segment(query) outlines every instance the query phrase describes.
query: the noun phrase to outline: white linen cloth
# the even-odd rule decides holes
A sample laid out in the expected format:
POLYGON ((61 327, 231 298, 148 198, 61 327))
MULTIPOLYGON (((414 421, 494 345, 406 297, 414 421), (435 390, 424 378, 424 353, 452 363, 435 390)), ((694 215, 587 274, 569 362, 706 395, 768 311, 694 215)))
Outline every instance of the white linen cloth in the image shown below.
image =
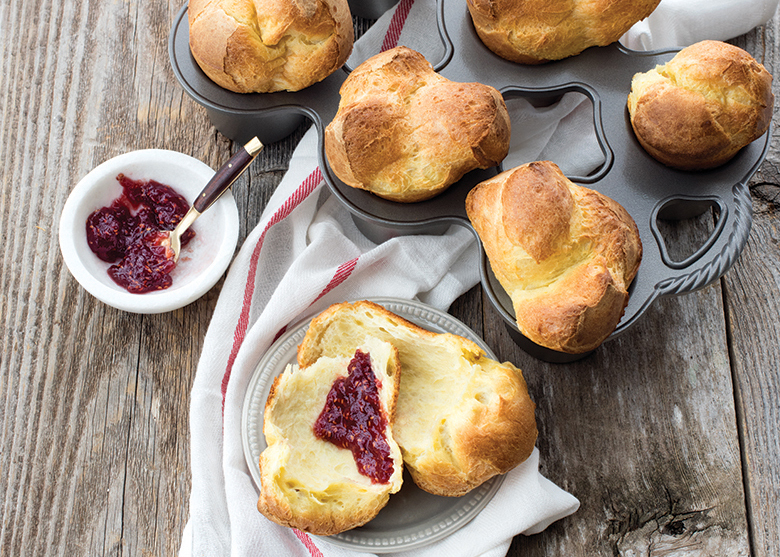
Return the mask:
MULTIPOLYGON (((360 234, 348 213, 324 186, 316 156, 316 131, 308 131, 293 155, 288 171, 230 268, 208 330, 192 391, 190 416, 192 479, 190 518, 182 539, 180 557, 261 556, 351 556, 362 555, 330 544, 324 539, 273 524, 256 511, 257 492, 245 463, 241 437, 241 412, 247 385, 260 358, 285 327, 338 301, 384 296, 416 299, 443 310, 479 281, 476 244, 471 233, 456 226, 441 236, 405 236, 375 245, 360 234)), ((580 501, 539 474, 537 450, 527 461, 508 474, 499 492, 474 520, 448 538, 405 554, 417 557, 440 555, 498 557, 506 554, 513 535, 538 533, 555 521, 576 511, 580 501)), ((506 167, 532 160, 551 159, 568 174, 584 174, 600 165, 601 155, 593 134, 589 102, 577 95, 564 97, 557 105, 537 112, 521 100, 511 100, 510 107, 514 129, 535 130, 512 138, 511 154, 506 167)), ((623 36, 623 43, 638 50, 682 46, 707 38, 727 40, 767 21, 775 12, 778 0, 663 0, 654 13, 623 36)), ((435 30, 435 0, 402 0, 396 8, 385 14, 357 44, 350 66, 385 48, 404 43, 435 61, 440 44, 435 30)))
POLYGON ((621 43, 627 47, 636 50, 652 50, 689 45, 704 39, 727 40, 743 34, 769 20, 777 10, 778 0, 662 0, 659 6, 648 18, 635 24, 621 39, 621 43))

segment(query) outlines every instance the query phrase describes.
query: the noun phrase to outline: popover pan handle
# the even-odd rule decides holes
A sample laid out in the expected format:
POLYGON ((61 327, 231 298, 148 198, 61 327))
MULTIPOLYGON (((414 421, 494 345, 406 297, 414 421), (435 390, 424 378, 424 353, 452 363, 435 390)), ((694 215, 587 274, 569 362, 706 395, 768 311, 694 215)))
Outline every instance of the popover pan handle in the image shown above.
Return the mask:
POLYGON ((731 203, 725 203, 723 199, 714 198, 710 201, 719 214, 715 226, 707 240, 692 254, 681 261, 674 261, 669 255, 666 244, 658 228, 658 215, 663 213, 664 208, 668 208, 668 203, 659 203, 658 208, 651 216, 651 228, 655 236, 661 259, 666 267, 671 271, 684 271, 684 273, 660 281, 657 285, 658 296, 682 294, 700 289, 718 279, 735 263, 747 241, 752 223, 752 207, 749 189, 746 183, 736 184, 733 191, 734 197, 731 203))

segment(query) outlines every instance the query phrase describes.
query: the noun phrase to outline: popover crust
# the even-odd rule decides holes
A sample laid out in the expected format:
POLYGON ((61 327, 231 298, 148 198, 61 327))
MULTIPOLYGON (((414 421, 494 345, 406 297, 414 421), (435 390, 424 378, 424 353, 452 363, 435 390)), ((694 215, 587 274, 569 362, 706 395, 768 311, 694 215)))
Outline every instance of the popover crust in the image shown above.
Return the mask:
POLYGON ((575 184, 566 178, 553 162, 539 160, 504 172, 475 186, 466 199, 467 214, 481 240, 495 275, 512 300, 518 327, 523 335, 537 344, 557 351, 576 354, 591 351, 603 342, 616 328, 628 302, 628 287, 638 271, 642 253, 641 241, 635 222, 621 205, 596 191, 575 184))
POLYGON ((342 66, 350 55, 354 41, 354 31, 348 0, 190 0, 188 7, 189 37, 190 50, 197 63, 207 76, 221 87, 239 93, 263 93, 279 91, 298 91, 324 79, 342 66))
POLYGON ((670 167, 686 170, 698 170, 716 167, 730 160, 741 149, 765 133, 770 125, 773 109, 772 77, 766 69, 744 50, 724 42, 707 40, 683 49, 670 61, 647 72, 635 74, 627 102, 632 126, 640 143, 651 156, 670 167))
POLYGON ((324 140, 326 156, 334 173, 349 186, 370 191, 379 196, 397 202, 418 202, 438 195, 469 171, 497 165, 509 153, 510 121, 504 100, 496 89, 479 83, 457 83, 440 76, 420 53, 405 47, 397 47, 370 58, 354 70, 342 85, 338 112, 326 129, 324 140))

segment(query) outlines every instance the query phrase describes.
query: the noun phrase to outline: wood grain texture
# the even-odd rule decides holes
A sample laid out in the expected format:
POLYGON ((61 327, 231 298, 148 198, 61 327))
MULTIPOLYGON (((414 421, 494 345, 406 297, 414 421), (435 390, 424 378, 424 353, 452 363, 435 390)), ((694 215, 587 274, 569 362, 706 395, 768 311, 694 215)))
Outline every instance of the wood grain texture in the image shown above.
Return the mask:
POLYGON ((36 2, 5 4, 2 8, 3 73, 2 88, 2 184, 2 266, 0 316, 4 329, 0 375, 2 441, 0 503, 3 518, 0 528, 1 555, 175 555, 186 516, 189 487, 188 395, 217 289, 196 304, 163 316, 139 316, 115 311, 95 301, 76 284, 61 261, 57 244, 58 218, 68 194, 79 178, 103 160, 132 149, 162 146, 191 154, 215 167, 229 155, 230 142, 219 140, 204 115, 180 90, 167 66, 167 34, 177 6, 159 3, 131 4, 76 2, 42 5, 36 2))
MULTIPOLYGON (((771 147, 766 160, 750 182, 754 219, 748 243, 733 269, 723 279, 739 427, 741 437, 750 529, 754 555, 780 555, 780 437, 780 376, 778 372, 780 361, 780 206, 780 140, 775 119, 771 147)), ((750 52, 776 77, 780 68, 780 52, 777 47, 780 34, 777 15, 766 25, 740 38, 734 43, 750 52)), ((776 99, 780 98, 780 82, 776 78, 772 83, 776 99)))
MULTIPOLYGON (((780 414, 780 380, 778 374, 780 359, 780 234, 780 153, 776 117, 771 145, 766 159, 750 182, 754 219, 748 243, 733 269, 723 278, 739 429, 742 442, 742 453, 753 554, 763 556, 780 555, 780 414)), ((752 53, 776 77, 780 70, 779 21, 777 13, 768 24, 741 37, 733 42, 752 53)), ((773 87, 776 99, 780 98, 780 81, 775 77, 773 87)))
MULTIPOLYGON (((238 147, 215 131, 204 112, 178 85, 168 64, 167 43, 170 25, 182 4, 170 1, 110 3, 87 0, 49 3, 11 0, 0 5, 0 234, 0 478, 0 556, 176 555, 187 518, 190 482, 189 397, 205 335, 221 284, 197 302, 169 314, 146 316, 120 312, 97 302, 77 284, 63 264, 57 243, 58 216, 73 185, 95 165, 128 150, 155 147, 185 152, 218 169, 238 147)), ((500 358, 521 366, 538 409, 542 472, 582 500, 581 510, 537 535, 516 537, 509 556, 591 555, 780 555, 780 383, 778 376, 780 325, 780 140, 775 133, 768 157, 750 183, 755 218, 748 244, 734 268, 717 283, 695 293, 657 301, 636 327, 577 364, 545 365, 519 350, 478 286, 455 302, 450 311, 485 338, 500 358)), ((257 222, 307 126, 303 126, 287 139, 268 146, 233 188, 240 215, 240 244, 257 222)), ((776 73, 780 42, 777 19, 735 41, 776 73)), ((668 226, 669 242, 683 254, 704 240, 713 223, 710 215, 668 226)), ((368 25, 357 21, 358 34, 368 25)))

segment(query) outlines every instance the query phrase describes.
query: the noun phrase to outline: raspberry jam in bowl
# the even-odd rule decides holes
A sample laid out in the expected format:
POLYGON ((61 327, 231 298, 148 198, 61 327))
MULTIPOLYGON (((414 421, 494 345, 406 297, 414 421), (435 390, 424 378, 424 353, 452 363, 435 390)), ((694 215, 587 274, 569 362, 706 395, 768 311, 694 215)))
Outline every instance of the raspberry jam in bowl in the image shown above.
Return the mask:
POLYGON ((181 255, 175 264, 166 262, 163 256, 157 257, 159 267, 145 284, 143 280, 139 286, 132 274, 142 266, 146 256, 160 251, 154 239, 163 239, 165 231, 171 229, 214 174, 214 170, 199 160, 179 152, 156 149, 129 152, 106 161, 84 176, 74 188, 64 206, 59 225, 59 241, 64 260, 70 272, 89 293, 110 306, 133 313, 161 313, 180 308, 198 299, 214 286, 226 270, 234 254, 238 237, 238 210, 229 190, 201 216, 184 239, 181 255), (129 249, 127 256, 111 242, 113 221, 123 223, 123 232, 130 236, 145 234, 143 242, 129 249))

